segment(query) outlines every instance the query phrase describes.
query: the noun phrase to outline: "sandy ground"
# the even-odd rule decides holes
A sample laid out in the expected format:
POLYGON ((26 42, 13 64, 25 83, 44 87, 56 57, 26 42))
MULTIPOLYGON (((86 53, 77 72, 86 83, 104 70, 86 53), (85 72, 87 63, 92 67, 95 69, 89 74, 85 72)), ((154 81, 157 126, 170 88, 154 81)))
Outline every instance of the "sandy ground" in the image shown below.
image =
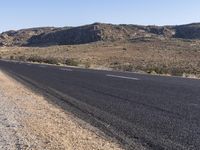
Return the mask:
POLYGON ((0 71, 0 149, 4 150, 27 149, 50 149, 54 150, 58 149, 77 150, 86 150, 101 149, 107 150, 112 149, 116 150, 121 149, 120 145, 116 144, 114 139, 104 137, 102 133, 96 129, 95 130, 91 130, 80 123, 72 114, 64 112, 63 110, 57 107, 52 104, 48 103, 47 99, 39 95, 34 93, 28 89, 26 89, 23 85, 12 79, 0 71))

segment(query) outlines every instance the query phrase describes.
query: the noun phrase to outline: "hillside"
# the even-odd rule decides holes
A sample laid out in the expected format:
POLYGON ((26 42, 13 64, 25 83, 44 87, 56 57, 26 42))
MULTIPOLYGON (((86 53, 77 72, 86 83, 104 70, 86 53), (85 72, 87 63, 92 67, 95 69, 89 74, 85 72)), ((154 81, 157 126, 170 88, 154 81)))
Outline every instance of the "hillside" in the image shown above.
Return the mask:
POLYGON ((21 46, 27 44, 28 40, 32 37, 36 35, 38 35, 51 32, 56 30, 58 28, 50 27, 44 27, 42 28, 36 28, 24 29, 16 31, 12 30, 5 32, 1 33, 0 36, 0 46, 21 46))
POLYGON ((171 38, 194 39, 200 39, 200 24, 196 23, 197 24, 192 24, 176 26, 150 26, 128 25, 118 25, 98 23, 94 23, 94 24, 77 27, 70 27, 58 28, 50 27, 40 28, 24 29, 16 31, 10 31, 0 34, 0 46, 36 46, 59 45, 63 45, 82 44, 94 42, 99 41, 108 41, 112 42, 117 41, 126 41, 149 39, 167 39, 171 38))
POLYGON ((193 23, 195 24, 191 24, 178 26, 175 27, 176 32, 175 37, 179 38, 188 39, 200 39, 200 23, 193 23))

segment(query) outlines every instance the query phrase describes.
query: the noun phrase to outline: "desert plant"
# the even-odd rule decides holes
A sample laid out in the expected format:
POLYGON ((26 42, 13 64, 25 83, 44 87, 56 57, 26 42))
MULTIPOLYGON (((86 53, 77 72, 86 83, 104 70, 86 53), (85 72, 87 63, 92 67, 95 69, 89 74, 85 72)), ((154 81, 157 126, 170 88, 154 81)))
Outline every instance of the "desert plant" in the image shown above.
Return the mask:
POLYGON ((110 64, 112 66, 120 65, 120 62, 119 61, 115 61, 110 64))
POLYGON ((85 63, 85 68, 90 68, 91 64, 88 62, 85 63))
POLYGON ((73 66, 78 66, 79 63, 73 59, 66 59, 65 62, 66 65, 73 66))
POLYGON ((21 61, 26 61, 26 57, 23 55, 24 56, 19 56, 17 59, 21 61))
POLYGON ((26 60, 28 61, 42 63, 55 64, 59 64, 60 62, 58 58, 50 57, 42 58, 44 57, 36 56, 31 56, 26 60))
POLYGON ((14 56, 12 54, 10 57, 10 60, 13 60, 14 58, 14 56))
POLYGON ((128 65, 123 65, 122 67, 123 71, 133 71, 134 70, 134 66, 131 64, 126 64, 128 65))
POLYGON ((184 70, 180 68, 177 67, 175 68, 176 67, 170 69, 170 74, 176 76, 182 76, 184 72, 184 70))
POLYGON ((123 50, 126 51, 128 49, 124 47, 123 50))
POLYGON ((53 64, 59 64, 59 60, 56 58, 52 57, 51 57, 44 58, 44 62, 43 60, 44 63, 53 64))
POLYGON ((34 62, 39 62, 39 63, 43 62, 43 58, 42 58, 39 56, 38 56, 32 55, 34 56, 30 56, 27 60, 27 61, 34 62))

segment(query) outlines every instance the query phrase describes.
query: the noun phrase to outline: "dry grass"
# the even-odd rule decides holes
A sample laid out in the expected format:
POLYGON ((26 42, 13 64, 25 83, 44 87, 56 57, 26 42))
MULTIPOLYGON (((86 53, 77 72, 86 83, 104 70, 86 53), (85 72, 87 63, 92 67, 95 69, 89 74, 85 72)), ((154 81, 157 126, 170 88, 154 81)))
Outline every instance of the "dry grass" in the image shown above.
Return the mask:
POLYGON ((98 68, 96 67, 112 68, 116 70, 132 71, 141 70, 148 73, 167 74, 182 76, 184 74, 189 74, 200 75, 200 41, 182 40, 173 39, 171 40, 157 40, 143 41, 121 42, 108 43, 100 42, 88 44, 80 45, 55 46, 47 47, 19 47, 1 48, 1 52, 0 56, 4 58, 9 58, 25 60, 32 61, 31 58, 34 57, 38 57, 45 60, 44 62, 49 63, 48 60, 54 64, 63 64, 80 66, 84 66, 88 68, 98 68))

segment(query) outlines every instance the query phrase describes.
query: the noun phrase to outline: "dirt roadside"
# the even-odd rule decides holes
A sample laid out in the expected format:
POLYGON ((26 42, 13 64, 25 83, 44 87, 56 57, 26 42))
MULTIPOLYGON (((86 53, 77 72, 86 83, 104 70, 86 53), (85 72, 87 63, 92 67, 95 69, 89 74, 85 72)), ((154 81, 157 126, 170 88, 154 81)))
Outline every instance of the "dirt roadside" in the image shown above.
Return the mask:
POLYGON ((72 114, 64 112, 63 110, 51 104, 42 96, 38 95, 27 89, 21 84, 6 75, 0 71, 0 137, 0 149, 6 150, 7 149, 11 150, 20 149, 48 149, 57 150, 55 149, 80 150, 84 149, 87 150, 99 149, 106 150, 113 149, 115 150, 122 149, 119 144, 116 143, 114 139, 102 136, 102 133, 96 129, 96 131, 87 129, 77 121, 72 114))

